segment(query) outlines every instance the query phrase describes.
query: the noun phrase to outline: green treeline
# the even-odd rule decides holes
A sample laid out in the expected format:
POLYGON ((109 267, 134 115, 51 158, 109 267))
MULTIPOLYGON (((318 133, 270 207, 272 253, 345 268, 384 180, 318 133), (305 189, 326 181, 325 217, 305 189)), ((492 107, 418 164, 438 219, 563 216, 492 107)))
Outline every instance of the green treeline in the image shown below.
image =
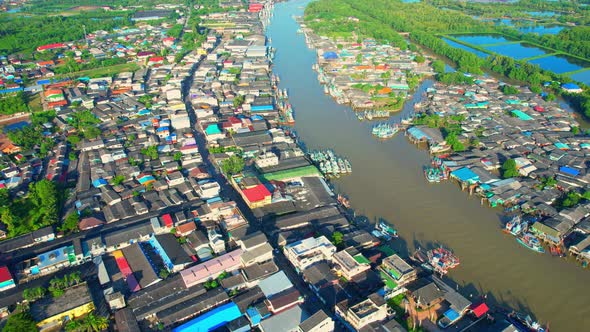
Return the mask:
POLYGON ((83 30, 85 24, 87 32, 99 30, 104 30, 109 31, 116 27, 127 24, 129 20, 121 19, 115 19, 106 17, 100 18, 91 17, 88 15, 79 15, 66 17, 60 16, 51 16, 39 17, 33 16, 25 18, 5 14, 0 16, 0 54, 10 54, 20 52, 32 52, 39 46, 47 44, 62 42, 71 42, 83 39, 84 35, 83 30))
POLYGON ((27 101, 24 93, 19 91, 16 95, 6 96, 0 99, 0 115, 8 115, 23 112, 27 112, 28 110, 27 101))

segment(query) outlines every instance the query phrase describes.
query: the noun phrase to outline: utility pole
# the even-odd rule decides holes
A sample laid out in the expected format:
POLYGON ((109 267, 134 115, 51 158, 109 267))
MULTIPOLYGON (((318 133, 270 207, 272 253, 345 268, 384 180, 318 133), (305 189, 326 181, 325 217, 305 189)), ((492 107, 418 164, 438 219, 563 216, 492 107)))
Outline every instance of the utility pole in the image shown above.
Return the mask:
POLYGON ((86 26, 85 25, 81 26, 83 27, 83 30, 85 42, 88 47, 89 45, 87 37, 86 28, 86 26))

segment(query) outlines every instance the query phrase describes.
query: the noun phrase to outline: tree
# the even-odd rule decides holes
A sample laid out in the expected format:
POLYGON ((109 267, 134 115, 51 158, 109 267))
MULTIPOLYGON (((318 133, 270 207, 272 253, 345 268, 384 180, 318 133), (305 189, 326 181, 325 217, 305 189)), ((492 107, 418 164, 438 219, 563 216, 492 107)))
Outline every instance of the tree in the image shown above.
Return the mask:
POLYGON ((29 312, 18 312, 20 313, 15 313, 9 316, 5 325, 2 330, 2 332, 34 332, 38 331, 36 324, 29 312))
POLYGON ((121 175, 118 175, 114 177, 112 181, 112 184, 115 186, 119 185, 125 181, 125 176, 121 175))
POLYGON ((58 208, 57 189, 55 183, 46 179, 33 183, 29 184, 29 197, 34 205, 38 208, 41 219, 40 227, 41 227, 50 225, 56 223, 58 218, 58 208))
POLYGON ((181 160, 183 155, 182 154, 180 151, 178 152, 176 152, 173 157, 175 161, 179 161, 181 160))
POLYGON ((445 63, 441 60, 436 60, 432 62, 432 66, 435 72, 439 74, 444 73, 445 71, 445 63))
POLYGON ((163 268, 161 270, 160 268, 159 274, 158 274, 161 279, 165 279, 169 276, 170 272, 167 269, 163 268))
POLYGON ((343 235, 341 232, 337 231, 335 231, 332 235, 332 242, 336 247, 340 247, 343 243, 343 235))
POLYGON ((550 93, 545 97, 546 101, 550 102, 553 101, 557 100, 556 99, 556 98, 555 94, 551 93, 550 93))
POLYGON ((420 64, 425 62, 425 57, 421 55, 417 55, 415 58, 415 60, 417 63, 421 63, 420 64))
POLYGON ((46 294, 46 289, 42 287, 35 287, 33 288, 28 288, 23 291, 23 297, 26 301, 31 302, 33 302, 44 297, 46 294))
POLYGON ((8 206, 8 205, 10 202, 10 196, 9 191, 5 188, 0 188, 0 206, 3 207, 8 206))
POLYGON ((65 330, 69 332, 97 332, 102 331, 107 329, 109 325, 109 320, 105 317, 96 315, 94 312, 89 313, 89 314, 82 318, 71 320, 66 323, 65 330))
POLYGON ((577 135, 580 133, 580 128, 577 126, 573 126, 571 129, 572 134, 577 135))
POLYGON ((508 179, 506 178, 511 178, 519 176, 518 170, 517 170, 516 166, 516 162, 515 160, 510 158, 503 163, 502 168, 502 174, 503 178, 508 179))
POLYGON ((157 147, 155 146, 148 146, 150 147, 141 149, 141 153, 145 156, 151 160, 153 160, 158 159, 159 155, 158 154, 157 147))
POLYGON ((223 160, 221 164, 221 168, 224 174, 228 176, 234 175, 240 173, 243 169, 245 165, 244 159, 243 158, 236 155, 232 155, 230 158, 223 160))
POLYGON ((59 229, 65 233, 70 233, 78 231, 79 215, 76 213, 71 213, 69 214, 68 214, 63 223, 59 229))
POLYGON ((515 95, 521 92, 515 87, 510 85, 504 85, 501 87, 501 91, 506 95, 515 95))

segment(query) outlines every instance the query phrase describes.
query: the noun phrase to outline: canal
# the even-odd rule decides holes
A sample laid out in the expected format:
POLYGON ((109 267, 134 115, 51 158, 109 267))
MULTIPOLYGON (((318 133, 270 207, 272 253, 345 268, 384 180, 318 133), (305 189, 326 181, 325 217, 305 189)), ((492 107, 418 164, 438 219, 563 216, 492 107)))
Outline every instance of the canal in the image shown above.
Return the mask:
MULTIPOLYGON (((514 238, 501 233, 500 211, 480 205, 479 199, 471 197, 451 183, 427 184, 420 169, 429 161, 428 153, 409 143, 402 134, 389 141, 380 142, 371 137, 371 123, 359 122, 349 107, 338 105, 324 93, 311 66, 316 62, 315 52, 307 48, 303 35, 297 34, 298 26, 293 17, 303 15, 303 8, 310 0, 296 0, 276 4, 274 16, 266 32, 277 50, 274 69, 281 79, 280 87, 288 89, 295 113, 297 133, 309 149, 331 149, 350 160, 353 168, 353 174, 333 182, 337 190, 348 195, 356 212, 373 220, 382 218, 393 224, 400 232, 400 239, 395 242, 399 251, 413 250, 416 246, 427 247, 441 244, 453 250, 461 258, 461 265, 448 274, 464 295, 487 294, 488 301, 509 305, 517 310, 530 311, 543 323, 549 322, 552 331, 590 331, 590 302, 588 289, 590 274, 578 266, 563 259, 535 253, 520 246, 514 238)), ((407 104, 396 120, 412 112, 412 102, 407 104)), ((419 99, 423 90, 433 82, 425 81, 412 101, 419 99)))

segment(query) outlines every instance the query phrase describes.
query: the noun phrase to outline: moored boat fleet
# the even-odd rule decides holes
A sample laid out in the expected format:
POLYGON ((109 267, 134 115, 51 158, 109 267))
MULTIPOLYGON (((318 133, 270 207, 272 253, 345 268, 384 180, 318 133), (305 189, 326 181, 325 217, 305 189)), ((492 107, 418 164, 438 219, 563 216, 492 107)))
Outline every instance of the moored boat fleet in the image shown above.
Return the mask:
POLYGON ((398 124, 381 123, 376 125, 372 128, 372 135, 380 139, 387 139, 391 138, 396 134, 399 132, 400 128, 398 124))
POLYGON ((352 173, 352 168, 350 162, 345 158, 340 157, 336 155, 332 150, 319 150, 309 152, 309 155, 312 161, 319 166, 320 171, 327 177, 337 177, 348 174, 352 173))

